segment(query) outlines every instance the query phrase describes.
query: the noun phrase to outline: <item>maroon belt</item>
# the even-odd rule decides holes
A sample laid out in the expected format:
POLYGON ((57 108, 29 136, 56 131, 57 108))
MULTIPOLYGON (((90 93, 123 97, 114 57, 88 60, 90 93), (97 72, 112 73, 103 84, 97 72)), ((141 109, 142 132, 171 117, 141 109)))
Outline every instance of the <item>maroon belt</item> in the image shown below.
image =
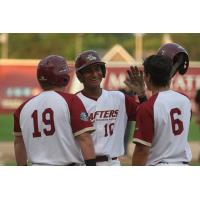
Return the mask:
MULTIPOLYGON (((72 163, 74 162, 70 163, 63 166, 75 166, 79 164, 77 163, 72 163)), ((31 163, 34 165, 47 165, 49 164, 37 163, 31 163)), ((51 165, 54 166, 60 166, 58 165, 51 165)))
MULTIPOLYGON (((170 163, 163 161, 165 162, 162 161, 157 163, 160 164, 172 164, 174 163, 170 163)), ((186 162, 184 161, 179 163, 185 164, 189 164, 189 162, 186 162)), ((175 163, 176 165, 176 162, 175 163)))
POLYGON ((77 164, 75 163, 70 163, 65 166, 75 166, 77 164))
MULTIPOLYGON (((105 155, 100 155, 102 156, 96 156, 96 162, 104 162, 109 160, 109 157, 105 155)), ((114 158, 110 158, 113 160, 117 160, 118 157, 112 157, 114 158)))

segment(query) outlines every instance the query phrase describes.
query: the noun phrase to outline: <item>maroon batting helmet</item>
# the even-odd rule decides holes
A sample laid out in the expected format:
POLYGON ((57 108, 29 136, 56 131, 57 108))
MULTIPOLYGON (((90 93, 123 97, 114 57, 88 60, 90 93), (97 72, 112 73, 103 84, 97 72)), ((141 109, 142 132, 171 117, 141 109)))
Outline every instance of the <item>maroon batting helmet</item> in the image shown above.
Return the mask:
POLYGON ((39 62, 37 70, 37 78, 40 85, 42 89, 49 89, 53 87, 63 87, 67 85, 70 79, 69 74, 68 76, 69 71, 71 71, 68 66, 64 57, 56 55, 51 55, 44 58, 39 62))
POLYGON ((101 61, 100 57, 99 56, 96 51, 92 50, 88 50, 86 51, 85 51, 78 55, 75 61, 75 67, 77 72, 78 72, 86 67, 91 66, 95 64, 100 64, 102 71, 103 77, 105 77, 106 71, 105 63, 101 61))
POLYGON ((177 62, 181 55, 183 57, 182 61, 178 66, 176 70, 174 72, 172 76, 178 71, 180 75, 181 74, 182 75, 186 73, 189 66, 189 57, 187 52, 181 45, 174 43, 169 43, 162 45, 159 49, 157 53, 159 55, 163 55, 167 56, 172 60, 173 66, 177 62))

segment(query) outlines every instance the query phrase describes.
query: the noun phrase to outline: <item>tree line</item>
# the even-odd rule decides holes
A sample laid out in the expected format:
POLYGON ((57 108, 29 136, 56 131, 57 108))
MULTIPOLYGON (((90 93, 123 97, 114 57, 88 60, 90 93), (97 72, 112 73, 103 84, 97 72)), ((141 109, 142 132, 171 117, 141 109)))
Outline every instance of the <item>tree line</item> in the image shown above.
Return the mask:
MULTIPOLYGON (((93 49, 98 51, 102 56, 111 48, 116 44, 121 44, 133 57, 135 50, 135 33, 10 33, 8 41, 8 58, 31 59, 40 59, 45 56, 49 54, 56 54, 61 55, 65 57, 69 60, 74 60, 77 54, 81 51, 88 49, 93 49)), ((173 33, 169 35, 171 36, 172 41, 180 44, 185 47, 190 55, 190 59, 198 61, 200 57, 200 33, 173 33)), ((155 53, 157 49, 161 46, 163 37, 163 33, 144 33, 143 36, 143 56, 145 57, 151 53, 155 53)))

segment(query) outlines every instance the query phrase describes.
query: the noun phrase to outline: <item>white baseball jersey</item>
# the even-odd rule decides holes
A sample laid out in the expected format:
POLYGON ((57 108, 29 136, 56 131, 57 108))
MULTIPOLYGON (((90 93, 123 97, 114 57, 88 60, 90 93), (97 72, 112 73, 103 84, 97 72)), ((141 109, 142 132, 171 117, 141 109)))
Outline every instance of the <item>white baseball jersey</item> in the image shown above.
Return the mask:
POLYGON ((136 114, 136 123, 134 137, 133 141, 143 144, 150 147, 150 152, 148 158, 147 165, 156 165, 160 163, 167 163, 171 164, 176 163, 190 162, 192 157, 190 148, 188 142, 188 138, 189 128, 191 116, 191 104, 189 99, 184 95, 174 91, 168 90, 169 91, 164 91, 152 96, 148 101, 141 104, 140 105, 136 114))
POLYGON ((96 155, 105 155, 111 158, 120 156, 124 154, 124 136, 127 123, 127 120, 131 121, 135 121, 136 115, 136 108, 138 104, 133 97, 129 97, 128 95, 124 95, 121 91, 109 91, 102 89, 102 95, 97 99, 93 99, 89 97, 84 96, 80 91, 77 95, 82 101, 85 107, 87 112, 88 112, 89 118, 93 124, 96 130, 92 135, 96 155))
POLYGON ((14 114, 14 130, 15 134, 22 134, 24 141, 29 163, 30 161, 32 164, 57 165, 67 165, 70 163, 76 163, 80 164, 84 163, 80 148, 76 141, 74 137, 79 135, 85 132, 95 130, 88 118, 85 108, 80 100, 77 96, 61 92, 49 91, 44 91, 37 96, 31 99, 24 103, 18 108, 14 114))

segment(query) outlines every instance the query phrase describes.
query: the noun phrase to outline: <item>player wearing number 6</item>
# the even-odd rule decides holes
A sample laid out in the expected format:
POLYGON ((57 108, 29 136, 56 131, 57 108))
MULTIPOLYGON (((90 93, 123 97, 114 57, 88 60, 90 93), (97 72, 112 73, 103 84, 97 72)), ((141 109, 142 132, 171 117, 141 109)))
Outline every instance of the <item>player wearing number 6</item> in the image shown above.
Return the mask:
MULTIPOLYGON (((152 55, 145 59, 144 64, 144 78, 147 88, 152 91, 152 95, 149 100, 141 104, 136 114, 136 124, 133 142, 136 144, 132 159, 132 164, 135 165, 187 165, 191 160, 192 156, 188 141, 188 135, 191 116, 191 104, 189 99, 184 95, 170 89, 172 65, 171 59, 169 57, 161 55, 152 55)), ((130 88, 132 84, 129 79, 126 83, 130 88)))
MULTIPOLYGON (((135 115, 138 104, 133 98, 126 95, 119 91, 109 91, 102 89, 100 85, 106 73, 105 63, 101 61, 99 56, 96 51, 90 50, 83 52, 77 56, 75 63, 76 71, 77 76, 80 82, 83 83, 84 89, 76 94, 83 103, 89 115, 89 118, 97 130, 92 134, 92 137, 95 149, 97 165, 102 166, 109 166, 120 165, 120 160, 119 162, 118 157, 124 155, 124 137, 127 121, 135 121, 135 115)), ((138 86, 134 89, 139 95, 141 97, 144 97, 143 77, 138 73, 138 86)), ((144 98, 140 99, 144 101, 144 98)))
POLYGON ((75 95, 68 94, 64 92, 65 88, 69 81, 69 74, 70 70, 64 58, 56 55, 50 55, 41 60, 38 65, 37 72, 37 78, 41 87, 43 90, 39 95, 30 99, 21 105, 14 113, 14 146, 17 165, 27 165, 27 161, 33 165, 67 165, 71 166, 76 165, 84 165, 84 159, 86 165, 96 165, 95 154, 93 145, 90 133, 95 130, 91 123, 88 119, 85 108, 79 98, 75 95))

